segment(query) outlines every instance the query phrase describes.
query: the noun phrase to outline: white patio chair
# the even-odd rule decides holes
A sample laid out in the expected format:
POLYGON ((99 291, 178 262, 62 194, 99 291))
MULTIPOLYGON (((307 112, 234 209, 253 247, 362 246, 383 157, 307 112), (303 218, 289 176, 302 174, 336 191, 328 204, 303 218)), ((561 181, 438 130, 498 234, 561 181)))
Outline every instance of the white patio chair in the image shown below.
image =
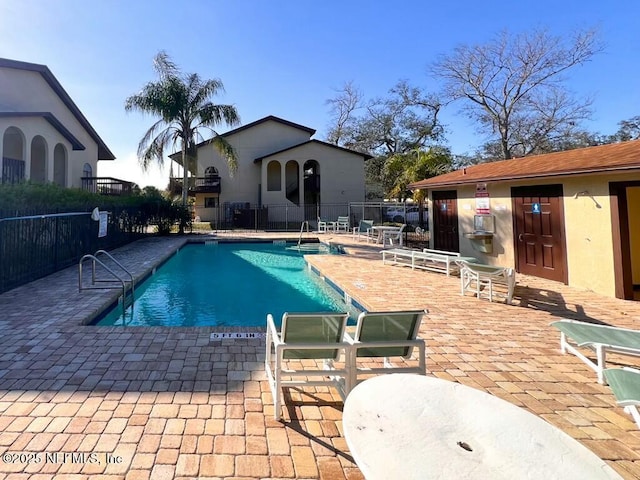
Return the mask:
POLYGON ((367 243, 371 236, 371 229, 373 226, 373 220, 360 220, 358 227, 353 227, 353 239, 359 241, 361 237, 367 238, 367 243))
POLYGON ((418 310, 414 311, 364 312, 360 314, 352 337, 348 331, 344 337, 351 345, 350 369, 351 373, 350 388, 354 388, 358 380, 358 375, 364 375, 394 373, 409 373, 426 374, 426 357, 424 340, 417 338, 420 325, 426 310, 418 310), (406 364, 400 365, 393 365, 389 358, 398 357, 409 360, 415 347, 418 352, 418 362, 416 366, 406 364), (360 359, 372 359, 379 358, 383 359, 383 366, 379 368, 367 368, 359 363, 360 359))
POLYGON ((265 370, 274 401, 274 417, 277 421, 281 416, 282 387, 299 386, 334 386, 344 400, 350 389, 350 371, 348 362, 350 343, 342 341, 348 313, 327 313, 285 313, 282 318, 281 330, 277 331, 272 314, 267 315, 265 370), (336 369, 333 362, 338 360, 343 353, 346 365, 341 369, 336 369), (317 361, 322 360, 323 365, 319 369, 317 361), (318 379, 309 381, 309 377, 318 379))
POLYGON ((340 233, 342 230, 345 234, 349 231, 350 225, 350 221, 349 216, 338 216, 337 220, 335 223, 336 229, 336 233, 340 233))

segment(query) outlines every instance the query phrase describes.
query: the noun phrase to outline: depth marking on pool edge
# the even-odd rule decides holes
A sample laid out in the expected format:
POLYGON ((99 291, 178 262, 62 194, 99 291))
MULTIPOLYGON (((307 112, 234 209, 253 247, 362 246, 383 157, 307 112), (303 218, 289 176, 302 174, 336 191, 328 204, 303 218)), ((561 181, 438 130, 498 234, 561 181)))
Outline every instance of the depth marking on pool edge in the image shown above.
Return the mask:
POLYGON ((216 340, 233 339, 243 339, 264 338, 267 334, 264 332, 215 332, 210 334, 210 340, 212 341, 216 340))

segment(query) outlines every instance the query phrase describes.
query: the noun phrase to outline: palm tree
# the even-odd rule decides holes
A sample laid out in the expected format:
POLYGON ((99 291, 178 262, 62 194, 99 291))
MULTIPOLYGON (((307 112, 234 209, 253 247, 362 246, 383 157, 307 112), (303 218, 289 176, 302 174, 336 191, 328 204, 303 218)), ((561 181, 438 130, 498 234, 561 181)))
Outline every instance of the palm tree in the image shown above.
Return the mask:
POLYGON ((202 80, 198 74, 183 74, 164 51, 160 51, 154 58, 154 67, 160 80, 147 83, 140 92, 127 98, 125 104, 126 111, 136 110, 161 117, 150 127, 139 143, 137 154, 143 170, 147 170, 154 160, 162 166, 164 162, 164 151, 168 144, 181 149, 183 172, 182 204, 187 205, 188 181, 188 170, 197 172, 197 142, 202 140, 201 130, 208 129, 213 133, 210 143, 227 159, 231 176, 237 169, 237 157, 231 145, 214 131, 214 127, 222 123, 231 126, 239 124, 239 115, 233 105, 215 105, 211 99, 224 89, 221 79, 202 80))

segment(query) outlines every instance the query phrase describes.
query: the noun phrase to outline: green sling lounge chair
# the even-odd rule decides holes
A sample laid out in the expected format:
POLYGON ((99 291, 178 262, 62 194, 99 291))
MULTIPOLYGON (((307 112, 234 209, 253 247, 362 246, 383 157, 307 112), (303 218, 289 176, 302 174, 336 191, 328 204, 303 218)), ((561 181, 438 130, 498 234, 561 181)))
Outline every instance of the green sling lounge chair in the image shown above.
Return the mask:
POLYGON ((640 370, 626 367, 624 368, 608 369, 604 370, 604 375, 616 398, 618 404, 623 407, 625 411, 631 415, 640 429, 640 413, 637 406, 640 405, 640 370))
POLYGON ((277 330, 271 313, 267 317, 265 370, 274 401, 274 419, 279 420, 281 416, 281 396, 283 387, 296 386, 334 386, 344 400, 350 389, 350 377, 347 362, 350 345, 343 341, 345 326, 349 314, 328 312, 326 313, 285 313, 282 318, 281 331, 277 330), (343 353, 346 365, 341 369, 335 369, 333 362, 338 360, 343 353), (323 366, 319 368, 317 360, 323 360, 323 366), (310 381, 309 377, 314 377, 319 379, 310 381))
POLYGON ((564 319, 550 324, 559 329, 561 333, 560 343, 562 353, 570 352, 575 355, 596 372, 599 383, 604 383, 603 369, 605 369, 606 353, 610 352, 629 355, 640 355, 640 331, 609 326, 564 319), (586 348, 595 351, 596 357, 595 362, 577 349, 586 348))
POLYGON ((350 388, 354 388, 357 383, 359 374, 412 373, 426 375, 426 365, 425 342, 417 336, 422 319, 427 310, 418 311, 376 312, 363 312, 359 316, 353 337, 346 333, 345 337, 352 346, 351 351, 350 369, 351 373, 350 388), (394 366, 390 361, 391 357, 411 358, 413 347, 418 350, 418 366, 394 366), (359 366, 359 359, 384 358, 383 368, 366 368, 359 366))

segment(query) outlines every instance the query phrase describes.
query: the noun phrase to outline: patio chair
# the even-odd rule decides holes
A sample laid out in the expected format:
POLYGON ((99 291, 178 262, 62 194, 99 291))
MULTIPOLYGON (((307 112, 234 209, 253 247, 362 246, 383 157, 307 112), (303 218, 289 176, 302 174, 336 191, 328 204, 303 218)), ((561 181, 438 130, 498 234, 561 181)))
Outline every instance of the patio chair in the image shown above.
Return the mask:
POLYGON ((368 242, 371 236, 371 229, 373 226, 373 220, 360 220, 358 227, 353 227, 353 240, 359 240, 361 236, 364 236, 368 242))
POLYGON ((327 233, 329 230, 334 231, 335 229, 335 222, 329 221, 324 220, 319 217, 317 219, 318 229, 318 233, 327 233))
POLYGON ((350 221, 349 216, 338 216, 337 220, 335 224, 336 228, 336 233, 339 233, 340 231, 344 231, 344 233, 348 233, 350 226, 350 221))
POLYGON ((622 368, 608 369, 604 370, 604 375, 616 399, 618 405, 622 406, 627 413, 631 415, 640 429, 640 413, 637 406, 640 405, 640 370, 627 367, 622 368))
POLYGON ((488 294, 489 301, 492 302, 494 295, 499 295, 504 296, 507 304, 512 304, 516 281, 515 270, 510 268, 488 265, 467 261, 460 259, 453 259, 460 265, 461 295, 464 295, 467 290, 473 291, 479 299, 485 287, 488 294), (494 287, 496 284, 505 286, 507 291, 503 293, 495 291, 494 287))
POLYGON ((388 231, 388 230, 381 232, 383 233, 382 240, 383 248, 387 248, 386 247, 388 241, 390 247, 394 247, 394 242, 398 246, 403 247, 403 235, 404 229, 408 226, 404 223, 398 230, 394 230, 388 231))
POLYGON ((350 345, 343 341, 345 325, 348 317, 347 313, 330 313, 283 313, 280 333, 276 328, 272 314, 267 315, 265 370, 274 401, 274 418, 278 421, 281 417, 281 396, 283 387, 298 386, 334 386, 344 400, 350 389, 350 379, 346 362, 350 345), (336 369, 333 364, 344 352, 345 366, 341 369, 336 369), (323 360, 323 366, 319 368, 317 360, 323 360), (309 380, 314 377, 319 379, 309 380))
POLYGON ((414 311, 376 312, 364 312, 360 314, 354 332, 345 332, 345 338, 351 345, 351 358, 349 362, 351 373, 350 388, 355 387, 358 381, 358 375, 368 374, 407 373, 426 374, 426 363, 425 342, 417 337, 422 318, 427 313, 425 309, 414 311), (394 366, 389 359, 393 357, 411 358, 413 347, 418 350, 418 366, 405 365, 401 366, 394 366), (374 358, 383 358, 383 364, 382 368, 366 368, 359 363, 359 359, 372 359, 374 358))
POLYGON ((604 383, 604 372, 607 352, 636 356, 640 355, 640 331, 571 320, 564 319, 550 324, 561 331, 560 343, 562 353, 570 352, 575 355, 596 372, 599 383, 604 383), (579 348, 586 348, 595 351, 596 357, 595 361, 589 358, 579 350, 579 348))

